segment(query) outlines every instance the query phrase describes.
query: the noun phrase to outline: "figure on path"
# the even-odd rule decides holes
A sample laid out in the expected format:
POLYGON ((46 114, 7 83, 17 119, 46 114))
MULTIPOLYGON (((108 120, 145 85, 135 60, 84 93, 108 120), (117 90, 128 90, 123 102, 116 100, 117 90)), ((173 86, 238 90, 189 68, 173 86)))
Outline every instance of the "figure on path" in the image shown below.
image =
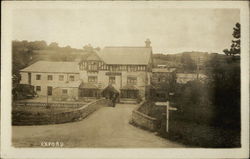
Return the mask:
POLYGON ((115 107, 116 102, 118 94, 117 96, 117 93, 113 93, 112 100, 113 107, 115 107))

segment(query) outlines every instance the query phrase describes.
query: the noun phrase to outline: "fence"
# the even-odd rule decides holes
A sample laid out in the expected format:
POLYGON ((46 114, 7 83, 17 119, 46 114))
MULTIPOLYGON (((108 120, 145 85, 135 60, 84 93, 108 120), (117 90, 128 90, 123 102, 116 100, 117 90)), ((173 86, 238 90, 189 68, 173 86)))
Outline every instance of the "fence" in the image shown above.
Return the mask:
POLYGON ((97 110, 99 108, 106 105, 110 104, 110 101, 109 101, 105 99, 99 99, 99 100, 86 104, 83 106, 79 108, 73 109, 75 110, 71 110, 60 112, 42 113, 36 112, 38 113, 31 113, 19 111, 13 111, 12 114, 12 124, 15 125, 35 125, 52 124, 56 124, 70 122, 84 119, 86 117, 90 114, 97 110))
POLYGON ((60 102, 56 103, 56 102, 51 103, 41 102, 17 102, 13 103, 13 105, 18 106, 31 106, 44 107, 49 106, 54 107, 69 108, 76 108, 81 107, 87 104, 87 102, 75 103, 66 103, 60 102))

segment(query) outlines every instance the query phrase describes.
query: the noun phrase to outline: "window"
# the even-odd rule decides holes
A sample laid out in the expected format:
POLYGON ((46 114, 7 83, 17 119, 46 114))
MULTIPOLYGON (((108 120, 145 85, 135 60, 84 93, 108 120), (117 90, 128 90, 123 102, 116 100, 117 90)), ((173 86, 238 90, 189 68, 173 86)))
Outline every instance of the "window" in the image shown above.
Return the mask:
POLYGON ((41 75, 36 75, 36 80, 41 80, 41 75))
POLYGON ((162 82, 164 82, 166 81, 165 77, 162 77, 161 81, 162 79, 162 82))
POLYGON ((59 81, 63 81, 64 79, 64 75, 59 75, 59 81))
POLYGON ((128 77, 127 79, 127 83, 130 84, 136 84, 137 82, 137 77, 128 77))
POLYGON ((88 82, 93 83, 97 83, 97 76, 89 76, 88 78, 88 82))
POLYGON ((69 75, 69 80, 72 81, 76 80, 75 79, 75 78, 72 74, 70 77, 69 75))
POLYGON ((88 63, 88 70, 98 70, 98 63, 93 61, 92 61, 88 63))
POLYGON ((52 75, 48 75, 48 80, 53 80, 53 76, 52 75))
POLYGON ((138 70, 141 71, 145 71, 145 66, 140 65, 139 67, 138 65, 138 70))
POLYGON ((137 71, 137 68, 139 68, 135 65, 129 65, 128 68, 128 72, 133 72, 137 71))
POLYGON ((49 86, 47 86, 47 95, 51 96, 53 91, 53 87, 49 86))
POLYGON ((62 94, 67 94, 68 92, 68 90, 66 89, 62 89, 62 94))
POLYGON ((110 76, 109 79, 109 83, 111 84, 115 84, 115 77, 114 76, 110 76))
POLYGON ((36 86, 36 91, 41 91, 41 86, 36 86))

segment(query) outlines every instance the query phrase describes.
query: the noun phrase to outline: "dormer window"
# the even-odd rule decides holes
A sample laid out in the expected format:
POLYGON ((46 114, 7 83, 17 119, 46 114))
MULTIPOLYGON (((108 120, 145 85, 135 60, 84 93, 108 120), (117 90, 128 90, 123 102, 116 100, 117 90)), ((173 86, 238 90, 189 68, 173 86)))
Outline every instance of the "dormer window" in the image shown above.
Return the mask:
POLYGON ((72 74, 70 77, 69 75, 69 80, 72 81, 76 80, 75 79, 75 78, 72 74))
POLYGON ((52 75, 48 75, 48 79, 47 77, 48 80, 53 80, 53 76, 52 75))

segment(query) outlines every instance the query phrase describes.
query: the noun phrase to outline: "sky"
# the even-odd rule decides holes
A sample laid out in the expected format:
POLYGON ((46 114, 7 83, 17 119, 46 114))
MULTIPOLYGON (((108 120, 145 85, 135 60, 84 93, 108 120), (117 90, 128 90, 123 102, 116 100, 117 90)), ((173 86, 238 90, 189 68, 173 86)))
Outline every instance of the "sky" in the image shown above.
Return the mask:
POLYGON ((13 11, 12 22, 12 36, 13 40, 26 40, 30 41, 41 40, 45 40, 48 44, 52 42, 56 42, 61 46, 65 46, 69 45, 74 48, 82 48, 85 44, 90 44, 95 47, 116 46, 145 46, 144 42, 148 37, 151 41, 151 45, 154 53, 177 53, 185 51, 197 51, 222 53, 222 49, 229 48, 231 44, 233 28, 237 22, 240 22, 240 13, 238 9, 204 9, 199 8, 193 9, 188 8, 184 9, 176 8, 123 8, 114 6, 111 8, 105 8, 63 9, 17 9, 13 11))

